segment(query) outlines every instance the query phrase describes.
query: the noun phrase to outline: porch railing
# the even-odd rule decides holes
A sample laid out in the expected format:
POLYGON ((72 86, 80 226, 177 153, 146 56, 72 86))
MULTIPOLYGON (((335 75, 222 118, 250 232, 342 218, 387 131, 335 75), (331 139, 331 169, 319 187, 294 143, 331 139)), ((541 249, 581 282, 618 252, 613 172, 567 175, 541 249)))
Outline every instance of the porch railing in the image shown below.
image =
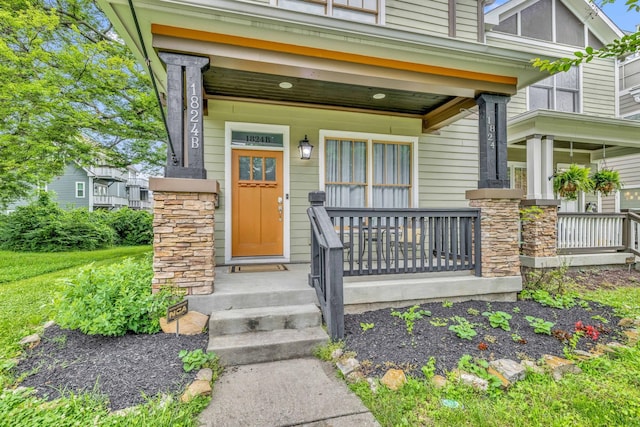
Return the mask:
POLYGON ((640 216, 636 213, 632 212, 628 212, 627 215, 627 249, 632 253, 636 255, 640 256, 640 216))
POLYGON ((333 234, 338 236, 344 247, 344 276, 353 276, 468 270, 474 271, 477 276, 481 276, 481 264, 480 211, 476 209, 459 209, 455 210, 437 209, 385 209, 341 208, 327 207, 326 211, 331 220, 333 234))
POLYGON ((309 276, 309 285, 315 288, 318 299, 329 334, 332 340, 338 340, 344 337, 343 259, 344 249, 324 206, 311 206, 307 211, 311 225, 311 272, 309 276))
POLYGON ((557 238, 557 247, 560 253, 566 253, 610 250, 615 251, 625 249, 627 245, 625 244, 623 228, 627 214, 623 213, 558 213, 557 238))

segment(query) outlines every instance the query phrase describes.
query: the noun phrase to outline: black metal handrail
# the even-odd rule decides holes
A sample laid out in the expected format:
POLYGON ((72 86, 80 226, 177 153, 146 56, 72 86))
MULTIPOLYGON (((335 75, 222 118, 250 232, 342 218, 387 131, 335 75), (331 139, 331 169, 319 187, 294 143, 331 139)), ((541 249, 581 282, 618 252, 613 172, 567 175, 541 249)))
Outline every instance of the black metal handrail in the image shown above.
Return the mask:
POLYGON ((480 209, 422 209, 418 208, 396 209, 338 208, 329 206, 326 211, 332 222, 333 229, 345 248, 344 276, 353 276, 467 270, 473 270, 477 276, 481 276, 481 254, 480 209))

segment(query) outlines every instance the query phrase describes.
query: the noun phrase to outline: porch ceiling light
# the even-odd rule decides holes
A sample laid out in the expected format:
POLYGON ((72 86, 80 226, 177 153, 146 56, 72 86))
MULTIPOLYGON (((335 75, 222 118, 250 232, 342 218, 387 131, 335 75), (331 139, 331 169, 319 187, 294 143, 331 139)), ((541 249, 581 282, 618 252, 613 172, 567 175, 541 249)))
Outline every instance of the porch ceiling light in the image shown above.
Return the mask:
POLYGON ((311 154, 313 150, 313 145, 310 144, 306 134, 304 139, 299 141, 299 144, 298 149, 299 147, 300 158, 304 160, 308 160, 311 158, 311 154))
POLYGON ((279 87, 283 89, 289 89, 293 87, 293 84, 289 82, 285 81, 279 83, 279 87))
POLYGON ((372 98, 377 100, 382 99, 384 99, 386 96, 386 94, 382 93, 377 93, 373 95, 372 98))
POLYGON ((633 98, 636 103, 640 103, 640 86, 639 86, 632 88, 629 92, 629 93, 633 98))

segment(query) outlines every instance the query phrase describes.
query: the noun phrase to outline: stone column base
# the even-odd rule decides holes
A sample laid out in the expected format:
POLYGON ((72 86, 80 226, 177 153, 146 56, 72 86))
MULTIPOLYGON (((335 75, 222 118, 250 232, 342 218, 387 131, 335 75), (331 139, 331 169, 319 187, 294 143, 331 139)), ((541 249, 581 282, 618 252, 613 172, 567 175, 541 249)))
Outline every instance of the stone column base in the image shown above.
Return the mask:
POLYGON ((154 256, 153 261, 154 275, 152 286, 154 292, 165 286, 179 287, 187 295, 209 294, 213 292, 215 275, 215 241, 214 237, 215 209, 219 185, 215 180, 182 179, 177 178, 150 178, 150 187, 154 192, 154 244, 154 256))
POLYGON ((481 243, 482 277, 520 276, 519 239, 519 207, 523 194, 523 190, 503 189, 479 189, 466 191, 466 197, 470 202, 470 207, 481 208, 481 243))
POLYGON ((555 257, 557 254, 557 225, 559 200, 525 200, 521 202, 522 214, 522 255, 529 257, 555 257))

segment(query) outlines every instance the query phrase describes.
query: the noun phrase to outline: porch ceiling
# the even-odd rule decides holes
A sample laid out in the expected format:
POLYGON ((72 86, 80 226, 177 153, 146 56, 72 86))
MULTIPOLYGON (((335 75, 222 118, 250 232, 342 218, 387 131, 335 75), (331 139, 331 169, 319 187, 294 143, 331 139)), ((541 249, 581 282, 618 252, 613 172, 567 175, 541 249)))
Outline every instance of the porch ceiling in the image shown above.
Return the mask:
POLYGON ((605 157, 614 157, 632 154, 640 153, 640 122, 629 120, 588 115, 584 114, 543 110, 536 110, 519 115, 509 120, 508 125, 508 144, 515 146, 524 146, 528 137, 532 135, 552 136, 554 140, 554 149, 568 151, 572 149, 577 151, 590 152, 592 160, 599 160, 605 157))

